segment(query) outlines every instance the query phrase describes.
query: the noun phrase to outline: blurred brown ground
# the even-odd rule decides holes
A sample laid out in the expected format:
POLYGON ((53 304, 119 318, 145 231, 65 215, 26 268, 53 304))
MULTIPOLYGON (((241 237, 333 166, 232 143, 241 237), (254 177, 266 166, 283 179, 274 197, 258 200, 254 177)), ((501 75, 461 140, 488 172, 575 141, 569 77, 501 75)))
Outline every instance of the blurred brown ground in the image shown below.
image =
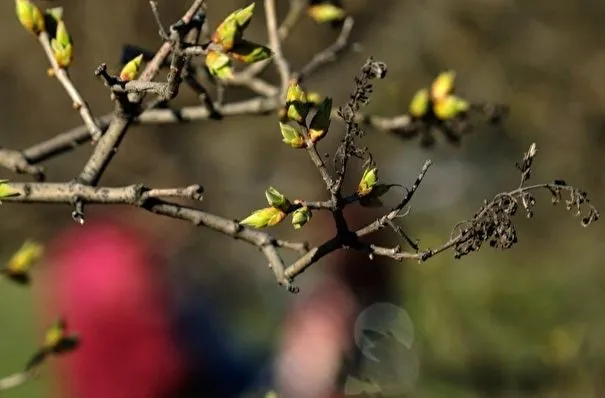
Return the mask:
MULTIPOLYGON (((426 157, 435 162, 406 222, 408 232, 429 247, 448 237, 451 225, 472 214, 484 199, 519 183, 514 163, 532 141, 540 148, 533 180, 562 178, 587 190, 598 207, 604 208, 605 51, 602 46, 604 3, 589 1, 492 0, 370 1, 344 1, 357 20, 353 39, 362 45, 362 52, 350 52, 309 80, 309 87, 344 102, 353 85, 353 77, 369 55, 389 64, 389 78, 378 83, 368 110, 386 116, 404 112, 411 95, 444 68, 457 70, 459 93, 470 99, 508 103, 513 110, 503 129, 479 128, 463 140, 462 148, 453 148, 441 140, 434 149, 421 150, 417 143, 371 132, 365 140, 376 156, 384 179, 409 184, 426 157)), ((586 230, 562 208, 551 208, 549 195, 539 195, 536 216, 530 222, 518 217, 520 243, 511 251, 500 253, 489 248, 458 262, 447 253, 423 265, 392 263, 416 328, 420 371, 416 394, 423 397, 440 396, 603 396, 605 364, 605 272, 602 222, 586 230)), ((295 152, 282 145, 274 117, 240 117, 178 126, 133 127, 101 182, 109 186, 144 182, 155 187, 201 183, 206 191, 203 209, 238 219, 264 203, 263 190, 270 184, 293 196, 312 198, 322 195, 319 176, 303 153, 295 152)), ((142 216, 143 222, 156 222, 157 228, 185 231, 181 250, 196 259, 190 273, 223 294, 220 302, 244 346, 270 344, 289 299, 276 286, 262 256, 254 249, 209 231, 198 230, 177 221, 157 222, 150 216, 142 216)), ((11 0, 0 4, 0 145, 20 149, 80 124, 79 118, 58 83, 46 76, 47 63, 38 44, 16 21, 11 0)), ((91 72, 102 61, 117 69, 121 45, 127 42, 157 49, 160 42, 147 0, 74 0, 55 2, 65 7, 65 19, 75 42, 75 64, 71 72, 75 84, 98 117, 112 109, 106 90, 91 72)), ((44 240, 71 221, 68 206, 5 206, 1 207, 0 250, 4 258, 27 237, 44 240)), ((296 67, 335 38, 336 32, 304 20, 287 41, 286 54, 296 67)), ((22 313, 7 308, 7 336, 0 341, 0 349, 23 344, 22 352, 29 352, 34 344, 31 326, 27 293, 9 288, 8 297, 24 300, 22 313)), ((50 182, 73 179, 92 149, 85 144, 70 154, 47 162, 50 182)), ((209 0, 209 17, 213 26, 244 1, 209 0)), ((189 2, 178 0, 158 1, 165 24, 177 19, 189 2)), ((263 13, 258 11, 249 29, 251 39, 265 40, 263 13)), ((288 225, 275 228, 276 235, 314 240, 312 227, 295 234, 288 225)), ((299 279, 302 289, 313 284, 329 261, 323 261, 299 279)), ((24 362, 14 352, 0 364, 6 374, 24 362)), ((185 87, 175 103, 192 104, 196 99, 185 87)), ((235 100, 247 94, 233 90, 226 98, 235 100)), ((0 169, 1 178, 15 177, 0 169)), ((330 133, 335 137, 342 132, 335 127, 330 133)), ((266 76, 274 80, 273 69, 266 76)), ((334 139, 325 148, 333 148, 334 139)))

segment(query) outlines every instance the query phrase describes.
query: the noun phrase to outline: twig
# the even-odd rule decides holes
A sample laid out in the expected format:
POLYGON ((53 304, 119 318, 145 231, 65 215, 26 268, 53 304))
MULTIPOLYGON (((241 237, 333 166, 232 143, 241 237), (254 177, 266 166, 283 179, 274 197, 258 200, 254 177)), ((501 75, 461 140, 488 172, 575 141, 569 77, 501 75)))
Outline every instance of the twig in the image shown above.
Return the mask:
POLYGON ((273 56, 272 59, 275 64, 279 74, 281 82, 281 87, 280 96, 285 98, 285 95, 289 84, 290 76, 290 68, 283 54, 281 46, 281 41, 279 37, 277 22, 275 3, 275 0, 264 0, 267 23, 267 29, 270 47, 273 52, 273 56))
POLYGON ((73 106, 79 113, 83 121, 92 137, 93 141, 97 141, 102 136, 102 131, 93 117, 88 105, 82 98, 70 79, 67 71, 59 66, 54 56, 50 43, 50 39, 47 32, 43 32, 38 35, 39 42, 42 46, 47 57, 51 65, 53 74, 62 85, 73 102, 73 106))
POLYGON ((206 227, 251 244, 261 249, 269 261, 279 284, 293 289, 284 272, 285 267, 281 258, 276 251, 278 247, 302 252, 306 250, 307 244, 279 241, 269 234, 241 226, 238 222, 205 212, 195 208, 164 201, 159 197, 178 197, 199 200, 202 188, 196 185, 179 189, 149 189, 141 185, 112 188, 102 187, 92 187, 87 185, 75 183, 11 183, 10 186, 20 195, 2 200, 7 203, 15 202, 22 203, 62 203, 71 204, 76 200, 89 204, 124 204, 137 206, 153 213, 191 222, 196 225, 206 227))
POLYGON ((298 82, 300 82, 308 75, 309 75, 321 67, 336 60, 339 53, 346 49, 349 43, 349 38, 354 25, 354 21, 353 17, 349 16, 344 21, 339 35, 336 41, 331 45, 322 51, 313 56, 311 60, 301 68, 299 72, 295 74, 293 78, 298 82))
POLYGON ((15 373, 9 376, 4 377, 0 379, 0 393, 17 387, 22 385, 27 382, 33 379, 35 376, 34 372, 21 372, 15 373))

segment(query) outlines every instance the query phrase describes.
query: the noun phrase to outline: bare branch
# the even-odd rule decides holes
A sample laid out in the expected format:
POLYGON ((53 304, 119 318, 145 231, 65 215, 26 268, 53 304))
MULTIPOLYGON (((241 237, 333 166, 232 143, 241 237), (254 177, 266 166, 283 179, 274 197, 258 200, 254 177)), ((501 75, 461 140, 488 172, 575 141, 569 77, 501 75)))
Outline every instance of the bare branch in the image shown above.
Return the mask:
POLYGON ((92 137, 93 141, 97 141, 102 136, 102 131, 93 117, 88 105, 82 98, 80 94, 73 84, 66 70, 60 67, 57 62, 50 44, 50 39, 48 33, 42 32, 38 37, 38 39, 43 48, 52 68, 52 73, 62 85, 73 102, 73 106, 79 113, 83 121, 92 137))
POLYGON ((264 0, 267 23, 267 28, 270 48, 273 52, 273 61, 275 64, 279 74, 281 82, 281 89, 280 93, 283 98, 286 93, 290 78, 290 68, 282 52, 281 41, 279 37, 276 13, 275 0, 264 0))

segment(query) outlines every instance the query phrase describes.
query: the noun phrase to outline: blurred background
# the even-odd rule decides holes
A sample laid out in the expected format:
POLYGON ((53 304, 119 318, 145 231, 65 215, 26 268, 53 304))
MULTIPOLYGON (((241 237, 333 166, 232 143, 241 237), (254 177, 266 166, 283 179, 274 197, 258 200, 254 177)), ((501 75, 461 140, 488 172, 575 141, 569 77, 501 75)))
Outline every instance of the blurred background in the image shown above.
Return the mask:
MULTIPOLYGON (((88 206, 89 228, 112 219, 132 225, 154 238, 145 246, 161 252, 161 285, 168 280, 166 306, 182 310, 172 312, 171 329, 182 317, 186 332, 176 339, 192 364, 228 356, 221 352, 214 357, 208 352, 222 344, 235 364, 225 364, 227 385, 238 373, 250 396, 263 396, 271 373, 286 381, 288 372, 270 370, 291 355, 300 366, 339 373, 321 365, 331 343, 345 347, 345 363, 357 354, 352 341, 357 314, 373 302, 390 302, 408 312, 416 337, 405 359, 398 359, 408 386, 388 396, 441 397, 596 397, 605 395, 605 272, 602 222, 585 229, 563 206, 551 207, 549 193, 540 193, 534 219, 517 216, 519 243, 511 250, 501 252, 488 247, 459 261, 449 252, 422 264, 383 261, 376 265, 354 255, 335 254, 325 258, 296 280, 303 292, 295 297, 278 288, 262 254, 252 247, 219 234, 135 210, 88 206), (344 318, 330 333, 314 331, 309 320, 323 311, 333 311, 327 319, 344 318), (298 343, 313 357, 307 366, 295 355, 298 343), (332 336, 323 343, 312 338, 332 336)), ((405 231, 427 248, 447 240, 454 224, 473 215, 485 199, 518 186, 519 174, 514 165, 533 141, 539 147, 532 179, 536 182, 561 178, 589 192, 596 207, 604 207, 605 50, 602 46, 604 3, 595 1, 483 0, 370 1, 350 0, 343 5, 357 19, 352 38, 358 45, 308 80, 306 86, 343 104, 353 87, 353 79, 369 55, 388 64, 388 78, 378 82, 366 112, 387 116, 404 113, 413 94, 446 68, 456 70, 458 94, 470 100, 509 104, 512 112, 501 129, 480 125, 455 148, 440 137, 434 148, 422 149, 417 141, 370 131, 362 141, 375 154, 383 181, 412 184, 425 158, 434 162, 404 221, 405 231)), ((306 155, 282 145, 275 116, 252 116, 179 125, 133 126, 100 184, 111 186, 144 183, 157 188, 200 183, 206 189, 201 209, 239 220, 265 204, 263 191, 271 184, 292 198, 325 199, 321 180, 306 155)), ((54 263, 68 263, 66 250, 83 251, 90 242, 74 233, 69 206, 7 205, 1 207, 0 258, 7 260, 27 237, 60 247, 55 258, 44 262, 33 274, 34 291, 4 282, 0 291, 0 313, 3 318, 0 342, 0 376, 19 370, 40 343, 51 296, 61 296, 64 304, 80 300, 67 291, 82 282, 49 277, 54 263), (45 278, 55 289, 39 287, 45 278)), ((60 84, 46 75, 47 61, 37 41, 18 24, 11 1, 0 3, 0 145, 19 150, 81 124, 60 84)), ((97 117, 112 110, 108 92, 92 71, 102 61, 118 71, 122 44, 136 44, 155 50, 161 43, 147 0, 67 0, 37 4, 64 6, 66 23, 75 43, 75 63, 69 73, 97 117)), ((338 31, 303 18, 285 45, 285 53, 295 68, 335 39, 338 31)), ((92 149, 88 144, 46 163, 49 181, 68 181, 79 172, 92 149)), ((298 233, 287 222, 272 231, 280 237, 317 243, 331 234, 331 220, 318 216, 298 233)), ((53 371, 44 370, 41 379, 2 394, 7 397, 63 396, 53 371)), ((208 14, 213 27, 231 11, 248 3, 240 0, 208 0, 208 14)), ((182 0, 158 0, 164 23, 176 22, 190 2, 182 0)), ((261 43, 266 40, 262 2, 257 2, 257 11, 246 36, 261 43)), ((374 210, 351 209, 351 225, 360 226, 378 213, 374 210)), ((336 121, 321 150, 333 151, 343 127, 336 121)), ((195 105, 197 97, 184 87, 174 104, 195 105)), ((246 90, 229 89, 226 101, 242 99, 250 95, 246 90)), ((197 393, 171 393, 167 396, 231 396, 208 391, 197 393)), ((0 169, 0 178, 29 179, 0 169)), ((275 71, 270 67, 264 76, 275 83, 275 71)), ((350 180, 352 188, 362 171, 358 168, 350 180)), ((393 244, 393 235, 379 237, 393 244)), ((395 193, 386 199, 395 203, 395 193)))

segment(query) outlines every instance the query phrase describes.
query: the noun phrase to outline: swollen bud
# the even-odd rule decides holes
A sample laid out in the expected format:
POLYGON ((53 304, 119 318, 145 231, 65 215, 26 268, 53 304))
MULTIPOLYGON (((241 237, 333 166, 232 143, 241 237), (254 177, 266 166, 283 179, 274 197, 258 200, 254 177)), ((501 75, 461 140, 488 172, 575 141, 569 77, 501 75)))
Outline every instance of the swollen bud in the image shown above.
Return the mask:
POLYGON ((277 208, 285 212, 287 211, 291 204, 289 200, 281 193, 273 187, 269 187, 265 192, 265 195, 270 206, 277 208))
POLYGON ((252 4, 244 8, 236 10, 224 19, 212 35, 211 39, 215 43, 221 45, 224 51, 228 51, 232 49, 235 44, 241 39, 243 32, 249 24, 253 14, 255 5, 253 2, 252 4))
POLYGON ((312 218, 312 212, 308 207, 304 206, 293 212, 292 217, 292 223, 293 227, 297 230, 301 228, 312 218))
MULTIPOLYGON (((0 180, 0 199, 5 198, 13 197, 15 196, 19 196, 19 192, 14 189, 8 184, 8 180, 0 180)), ((0 200, 0 205, 2 203, 0 200)))
POLYGON ((312 104, 308 102, 306 94, 300 86, 300 85, 295 82, 293 82, 288 88, 286 96, 286 100, 287 114, 288 119, 293 120, 299 123, 303 123, 309 112, 312 104))
POLYGON ((136 79, 140 71, 143 59, 143 55, 142 53, 125 64, 120 73, 119 78, 123 81, 130 81, 136 79))
POLYGON ((71 64, 73 56, 73 49, 72 42, 63 20, 59 20, 57 24, 56 34, 55 38, 51 40, 51 47, 53 51, 54 57, 60 67, 65 69, 71 64))
POLYGON ((44 18, 41 12, 38 7, 37 7, 28 0, 15 0, 16 9, 16 13, 20 22, 27 30, 36 35, 38 35, 45 30, 44 18))
POLYGON ((447 120, 456 117, 459 113, 468 111, 470 105, 468 102, 456 96, 451 95, 446 97, 434 104, 433 110, 436 116, 441 120, 447 120))
POLYGON ((331 120, 330 118, 332 109, 332 100, 330 97, 326 97, 319 105, 316 113, 311 121, 309 128, 309 134, 311 139, 314 143, 324 137, 328 130, 330 126, 331 120))
POLYGON ((286 217, 286 213, 277 208, 273 207, 269 207, 254 211, 250 216, 239 222, 240 225, 244 225, 259 229, 268 226, 273 226, 281 222, 286 217))
POLYGON ((66 353, 74 350, 79 345, 79 338, 75 335, 71 335, 67 333, 67 326, 65 320, 59 319, 48 328, 46 332, 43 345, 33 357, 28 362, 26 369, 27 372, 44 361, 49 355, 66 353))
POLYGON ((30 280, 30 271, 32 267, 42 256, 44 250, 42 245, 32 240, 26 240, 22 246, 9 260, 6 267, 2 270, 7 277, 16 282, 22 284, 28 284, 30 280))
POLYGON ((226 54, 212 50, 207 53, 205 59, 205 63, 210 73, 215 76, 220 80, 226 80, 231 79, 233 75, 233 71, 231 65, 231 60, 226 54))
POLYGON ((45 13, 49 15, 58 22, 59 21, 63 19, 63 7, 53 7, 55 8, 50 8, 45 10, 45 13))
POLYGON ((369 194, 377 183, 378 182, 377 173, 377 168, 367 168, 364 172, 360 182, 357 189, 357 194, 360 196, 364 196, 369 194))
POLYGON ((317 23, 322 23, 338 21, 343 20, 346 16, 346 12, 341 8, 329 3, 322 3, 324 4, 319 4, 309 7, 307 11, 309 16, 317 23))
POLYGON ((444 98, 453 92, 454 89, 456 73, 452 70, 448 70, 440 73, 433 82, 431 86, 431 96, 433 100, 438 101, 444 98))
POLYGON ((409 112, 412 116, 416 118, 420 118, 424 116, 428 110, 430 101, 429 95, 429 91, 426 89, 419 89, 415 94, 410 103, 409 112))
POLYGON ((305 140, 301 133, 295 128, 285 123, 280 123, 280 129, 283 139, 282 141, 287 144, 294 148, 301 148, 305 146, 305 140))

